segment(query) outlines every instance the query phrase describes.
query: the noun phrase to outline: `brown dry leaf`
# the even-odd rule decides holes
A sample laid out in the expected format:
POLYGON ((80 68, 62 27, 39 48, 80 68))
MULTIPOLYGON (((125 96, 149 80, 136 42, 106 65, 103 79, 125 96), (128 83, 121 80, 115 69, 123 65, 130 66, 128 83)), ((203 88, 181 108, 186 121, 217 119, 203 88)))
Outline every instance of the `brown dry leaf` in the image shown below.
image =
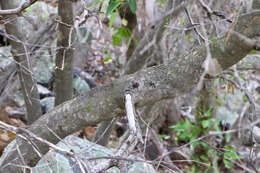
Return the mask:
POLYGON ((9 137, 7 132, 4 132, 0 134, 0 140, 4 142, 7 142, 11 140, 10 137, 9 137))
POLYGON ((14 139, 9 137, 9 133, 4 131, 0 130, 0 156, 1 156, 4 149, 4 148, 14 139))
MULTIPOLYGON (((11 122, 8 116, 5 112, 4 109, 1 109, 0 110, 0 121, 2 121, 6 123, 10 124, 11 122)), ((5 109, 7 108, 7 109, 11 109, 11 107, 7 107, 5 109)))
POLYGON ((19 127, 25 127, 24 121, 23 123, 20 119, 13 118, 10 118, 11 124, 12 125, 19 127))
POLYGON ((91 138, 95 135, 96 129, 95 127, 86 127, 85 129, 84 127, 83 134, 87 139, 93 139, 91 138))

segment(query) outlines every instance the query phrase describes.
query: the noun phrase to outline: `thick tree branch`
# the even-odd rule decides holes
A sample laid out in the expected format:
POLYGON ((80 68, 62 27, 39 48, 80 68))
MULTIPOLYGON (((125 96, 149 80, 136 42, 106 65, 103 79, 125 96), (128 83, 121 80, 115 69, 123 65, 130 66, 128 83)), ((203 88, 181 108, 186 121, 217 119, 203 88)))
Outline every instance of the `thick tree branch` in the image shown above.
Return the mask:
MULTIPOLYGON (((69 135, 87 125, 93 125, 105 120, 124 114, 124 97, 125 91, 131 90, 136 103, 136 107, 139 107, 156 102, 161 100, 175 97, 176 93, 187 92, 191 90, 198 82, 200 77, 204 70, 202 66, 207 54, 206 48, 204 47, 184 57, 176 57, 173 62, 166 65, 162 65, 141 70, 132 75, 124 76, 110 84, 96 88, 78 97, 68 101, 58 106, 52 111, 44 115, 34 123, 28 129, 40 137, 54 143, 59 141, 48 128, 49 128, 62 138, 69 135)), ((247 45, 243 42, 241 42, 238 35, 230 32, 226 37, 222 38, 210 45, 212 58, 216 60, 223 70, 235 64, 242 59, 254 48, 247 45)), ((40 158, 37 154, 32 151, 31 145, 21 140, 17 139, 8 146, 13 149, 4 153, 1 159, 0 165, 1 167, 0 172, 10 173, 15 172, 20 173, 22 170, 17 167, 6 166, 11 163, 21 164, 23 163, 19 157, 15 144, 16 143, 24 158, 24 162, 30 166, 34 166, 40 158)), ((240 16, 233 27, 235 31, 240 33, 250 38, 253 38, 260 33, 260 10, 240 16)), ((48 151, 48 146, 35 142, 43 155, 48 151)))

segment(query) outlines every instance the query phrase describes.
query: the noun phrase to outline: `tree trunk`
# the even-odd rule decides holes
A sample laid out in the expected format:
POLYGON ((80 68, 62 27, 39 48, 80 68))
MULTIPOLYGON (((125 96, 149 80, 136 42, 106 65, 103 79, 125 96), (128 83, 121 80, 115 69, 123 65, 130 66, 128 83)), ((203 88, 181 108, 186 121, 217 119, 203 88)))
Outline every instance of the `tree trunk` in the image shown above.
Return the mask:
MULTIPOLYGON (((26 115, 26 119, 29 125, 30 124, 31 124, 40 117, 42 113, 41 110, 40 102, 36 81, 33 77, 32 66, 30 55, 30 51, 27 46, 25 42, 26 39, 25 34, 26 32, 21 28, 23 28, 21 23, 19 23, 20 18, 19 20, 17 16, 18 15, 11 15, 8 17, 13 18, 11 22, 7 22, 5 25, 7 33, 9 34, 11 38, 9 40, 12 47, 12 53, 17 63, 18 72, 22 90, 25 102, 27 114, 26 115)), ((19 6, 20 1, 14 0, 9 0, 7 1, 0 1, 3 10, 4 9, 10 9, 15 8, 19 6)))
POLYGON ((58 34, 57 47, 58 49, 56 58, 55 77, 55 91, 56 95, 55 100, 55 105, 58 105, 72 98, 73 94, 73 61, 74 51, 72 45, 74 39, 73 22, 74 15, 73 14, 73 5, 72 1, 68 0, 61 0, 58 4, 58 13, 59 19, 58 34))

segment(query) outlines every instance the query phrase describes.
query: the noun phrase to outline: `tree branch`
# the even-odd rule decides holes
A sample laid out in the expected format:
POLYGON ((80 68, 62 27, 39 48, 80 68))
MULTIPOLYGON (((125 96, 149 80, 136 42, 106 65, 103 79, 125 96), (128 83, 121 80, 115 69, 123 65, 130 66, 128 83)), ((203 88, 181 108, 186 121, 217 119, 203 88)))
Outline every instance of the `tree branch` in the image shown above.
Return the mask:
POLYGON ((27 0, 29 1, 25 1, 25 2, 20 4, 19 7, 12 9, 0 10, 0 15, 12 15, 17 14, 21 12, 36 2, 38 0, 27 0))

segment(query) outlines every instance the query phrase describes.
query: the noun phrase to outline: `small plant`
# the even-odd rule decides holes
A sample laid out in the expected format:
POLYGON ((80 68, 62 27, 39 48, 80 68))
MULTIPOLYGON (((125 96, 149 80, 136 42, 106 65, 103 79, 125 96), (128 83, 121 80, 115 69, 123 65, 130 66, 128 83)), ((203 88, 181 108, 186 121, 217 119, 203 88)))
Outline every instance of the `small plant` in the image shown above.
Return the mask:
POLYGON ((243 157, 236 154, 236 149, 231 146, 227 145, 224 147, 224 156, 223 161, 226 168, 230 168, 232 167, 232 163, 231 160, 234 160, 243 158, 243 157))
MULTIPOLYGON (((191 143, 191 148, 193 153, 190 159, 194 161, 192 168, 187 173, 194 173, 205 172, 213 172, 218 173, 220 172, 218 164, 220 159, 224 163, 225 168, 230 168, 233 166, 231 161, 237 159, 242 158, 236 154, 236 150, 232 147, 227 145, 222 150, 220 149, 211 147, 207 142, 202 139, 198 140, 201 137, 210 137, 209 134, 210 131, 221 131, 220 125, 220 121, 212 116, 213 112, 213 108, 206 111, 200 108, 197 108, 196 122, 192 122, 187 118, 182 122, 180 122, 176 125, 172 127, 177 134, 176 138, 176 142, 181 143, 179 142, 191 143)), ((231 138, 223 138, 227 141, 231 138)), ((231 135, 226 135, 229 136, 231 135)))
POLYGON ((131 39, 132 32, 127 28, 124 28, 120 27, 122 28, 117 28, 115 32, 112 36, 113 46, 116 46, 122 43, 123 39, 125 39, 127 44, 129 44, 131 39))

